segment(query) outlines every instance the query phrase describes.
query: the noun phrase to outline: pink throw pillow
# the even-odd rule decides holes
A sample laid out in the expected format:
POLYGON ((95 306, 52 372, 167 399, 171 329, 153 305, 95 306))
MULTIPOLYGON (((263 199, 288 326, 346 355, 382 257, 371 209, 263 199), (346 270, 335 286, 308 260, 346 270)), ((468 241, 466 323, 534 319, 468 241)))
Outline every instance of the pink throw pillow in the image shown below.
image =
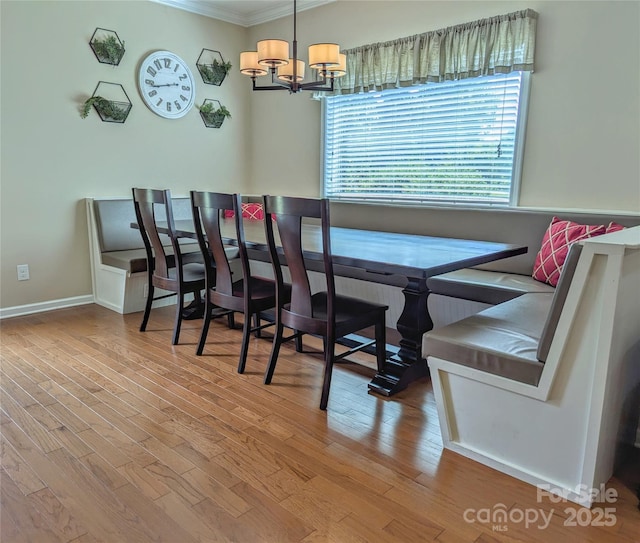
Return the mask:
POLYGON ((619 224, 614 222, 610 222, 607 226, 606 228, 606 232, 607 234, 619 231, 625 229, 625 227, 619 224))
POLYGON ((262 204, 256 203, 242 203, 242 217, 246 219, 253 220, 264 220, 264 213, 262 204))
POLYGON ((584 225, 561 219, 554 216, 548 228, 543 237, 542 244, 535 260, 532 277, 537 280, 556 287, 571 244, 577 241, 607 233, 607 228, 603 225, 584 225))

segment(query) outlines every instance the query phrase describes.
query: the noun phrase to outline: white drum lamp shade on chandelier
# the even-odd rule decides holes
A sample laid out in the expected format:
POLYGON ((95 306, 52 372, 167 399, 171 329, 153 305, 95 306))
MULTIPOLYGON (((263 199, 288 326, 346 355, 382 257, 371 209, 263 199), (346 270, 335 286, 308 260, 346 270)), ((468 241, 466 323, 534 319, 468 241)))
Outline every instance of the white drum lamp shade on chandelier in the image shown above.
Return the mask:
POLYGON ((297 2, 294 0, 294 35, 291 56, 288 42, 280 39, 268 39, 257 41, 256 51, 245 51, 240 54, 240 72, 252 78, 253 90, 289 90, 292 94, 303 90, 319 91, 324 90, 332 91, 334 78, 343 76, 346 72, 346 55, 340 52, 339 44, 332 43, 321 43, 310 45, 308 49, 308 62, 309 68, 316 70, 316 80, 304 83, 305 69, 305 61, 298 59, 297 42, 297 2), (271 73, 271 85, 260 86, 256 85, 256 79, 271 73))

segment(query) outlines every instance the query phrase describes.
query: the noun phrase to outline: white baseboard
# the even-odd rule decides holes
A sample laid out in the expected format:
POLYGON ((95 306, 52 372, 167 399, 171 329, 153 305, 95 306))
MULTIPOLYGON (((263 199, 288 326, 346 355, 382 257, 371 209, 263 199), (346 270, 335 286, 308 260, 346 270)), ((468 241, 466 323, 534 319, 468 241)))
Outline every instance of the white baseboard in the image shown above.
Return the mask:
POLYGON ((7 318, 31 314, 65 308, 94 303, 94 299, 93 295, 86 295, 62 299, 23 305, 6 308, 0 308, 0 320, 7 318))

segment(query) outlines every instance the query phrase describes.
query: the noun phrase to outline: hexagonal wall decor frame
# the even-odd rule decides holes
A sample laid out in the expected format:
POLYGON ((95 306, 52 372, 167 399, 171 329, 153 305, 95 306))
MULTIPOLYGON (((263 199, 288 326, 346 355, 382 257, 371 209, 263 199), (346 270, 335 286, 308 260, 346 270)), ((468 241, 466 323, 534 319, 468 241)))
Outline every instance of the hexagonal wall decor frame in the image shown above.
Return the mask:
POLYGON ((124 43, 115 31, 97 27, 95 30, 89 42, 91 48, 99 62, 118 66, 125 52, 124 43))
POLYGON ((125 122, 132 108, 132 104, 126 92, 121 84, 102 81, 100 81, 96 87, 91 97, 87 101, 96 111, 103 122, 120 123, 125 122))
POLYGON ((201 53, 196 62, 196 66, 205 84, 220 86, 228 73, 232 66, 230 62, 225 62, 220 52, 215 50, 206 49, 202 49, 201 53))
POLYGON ((231 117, 229 110, 217 100, 211 99, 205 99, 202 106, 197 106, 201 117, 206 127, 211 128, 220 128, 222 125, 226 117, 231 117))

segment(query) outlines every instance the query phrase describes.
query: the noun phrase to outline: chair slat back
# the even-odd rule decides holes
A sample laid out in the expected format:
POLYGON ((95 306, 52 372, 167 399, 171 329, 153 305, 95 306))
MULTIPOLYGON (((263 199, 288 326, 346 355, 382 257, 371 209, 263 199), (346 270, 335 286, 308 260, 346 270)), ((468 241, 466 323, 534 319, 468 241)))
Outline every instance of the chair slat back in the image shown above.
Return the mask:
MULTIPOLYGON (((250 277, 251 275, 250 262, 247 251, 246 240, 244 232, 244 220, 242 210, 242 203, 257 203, 262 205, 263 201, 261 196, 251 195, 241 195, 237 193, 234 195, 233 206, 239 253, 244 277, 250 277)), ((250 282, 245 281, 247 288, 250 288, 250 282)))
POLYGON ((282 285, 283 277, 275 238, 274 225, 278 232, 283 254, 291 276, 291 300, 290 311, 306 317, 312 317, 312 293, 304 251, 304 219, 320 219, 323 250, 323 266, 327 287, 329 303, 329 314, 331 314, 332 305, 331 301, 335 295, 335 289, 331 256, 329 209, 329 203, 327 199, 296 198, 264 195, 265 229, 275 276, 279 286, 282 285), (276 219, 272 220, 274 214, 276 219))
POLYGON ((158 216, 164 212, 169 237, 173 249, 176 269, 181 270, 182 266, 182 261, 177 238, 172 210, 170 190, 132 188, 133 197, 137 220, 146 250, 149 263, 153 263, 153 274, 168 279, 168 271, 170 267, 167 255, 158 230, 158 216))
POLYGON ((215 287, 218 292, 228 295, 232 295, 232 274, 230 264, 225 249, 220 228, 222 214, 228 209, 233 209, 234 196, 232 194, 191 191, 191 197, 193 216, 196 233, 206 265, 207 270, 216 269, 215 287))

